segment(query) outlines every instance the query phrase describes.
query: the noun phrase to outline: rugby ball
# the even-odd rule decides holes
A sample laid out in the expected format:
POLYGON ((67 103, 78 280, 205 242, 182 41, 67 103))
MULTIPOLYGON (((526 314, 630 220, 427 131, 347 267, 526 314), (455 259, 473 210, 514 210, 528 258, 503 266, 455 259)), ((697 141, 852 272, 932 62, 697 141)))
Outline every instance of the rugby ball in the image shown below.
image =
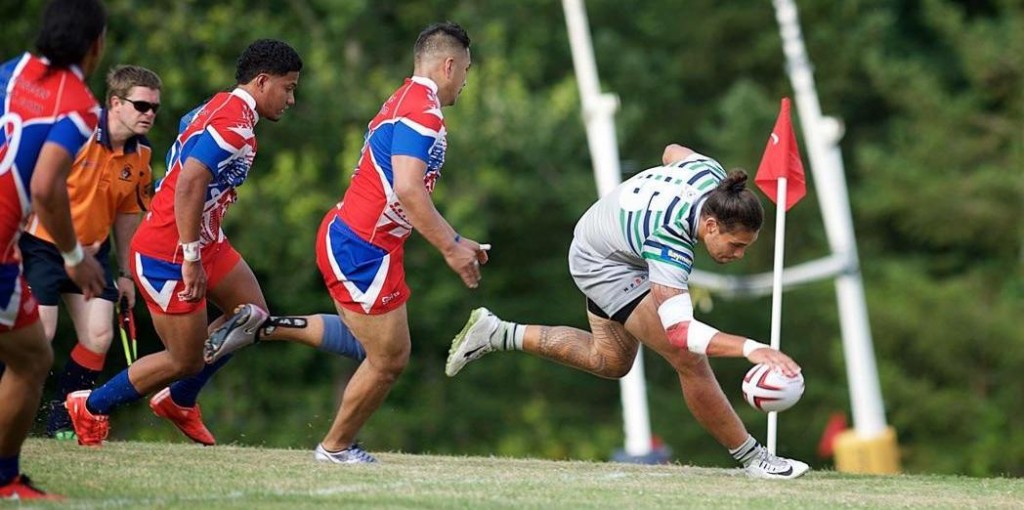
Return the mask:
POLYGON ((770 369, 768 365, 759 364, 752 367, 746 374, 742 383, 742 392, 744 400, 754 408, 764 412, 779 412, 790 408, 798 402, 804 391, 804 380, 802 374, 798 374, 794 377, 789 377, 778 371, 770 369))

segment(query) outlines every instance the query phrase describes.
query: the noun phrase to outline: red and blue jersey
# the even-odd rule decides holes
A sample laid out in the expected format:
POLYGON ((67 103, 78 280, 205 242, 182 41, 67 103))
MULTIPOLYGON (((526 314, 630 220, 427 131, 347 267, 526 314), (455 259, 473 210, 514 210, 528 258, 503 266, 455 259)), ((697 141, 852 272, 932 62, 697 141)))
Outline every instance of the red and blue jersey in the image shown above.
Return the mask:
POLYGON ((390 252, 403 244, 413 229, 394 190, 394 176, 391 158, 398 155, 416 157, 427 164, 424 180, 428 192, 432 192, 445 158, 446 146, 446 131, 440 103, 437 97, 437 85, 429 79, 413 75, 384 103, 378 114, 369 123, 358 165, 337 214, 351 230, 363 240, 390 252))
POLYGON ((194 158, 203 164, 212 173, 212 179, 207 187, 200 231, 201 249, 205 252, 226 239, 220 226, 226 211, 237 198, 236 188, 244 183, 252 166, 257 150, 254 128, 259 118, 254 97, 241 89, 220 93, 184 116, 180 123, 180 132, 166 157, 167 173, 156 189, 149 213, 145 216, 132 241, 132 249, 145 255, 173 262, 180 262, 179 236, 174 211, 175 192, 178 178, 187 158, 194 158))
POLYGON ((52 68, 46 59, 26 53, 0 65, 0 329, 18 324, 19 310, 31 304, 34 310, 34 300, 25 294, 23 284, 19 282, 20 266, 14 255, 19 231, 31 210, 30 187, 32 176, 43 145, 48 142, 59 144, 73 158, 95 129, 99 119, 99 105, 85 84, 82 71, 78 68, 52 68))

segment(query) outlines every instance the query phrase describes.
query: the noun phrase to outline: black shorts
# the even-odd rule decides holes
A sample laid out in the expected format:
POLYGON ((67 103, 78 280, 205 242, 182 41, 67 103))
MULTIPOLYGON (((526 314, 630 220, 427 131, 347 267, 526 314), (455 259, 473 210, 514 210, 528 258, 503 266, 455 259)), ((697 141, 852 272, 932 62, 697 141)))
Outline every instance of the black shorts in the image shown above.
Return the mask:
MULTIPOLYGON (((65 269, 63 259, 56 245, 23 232, 18 243, 22 256, 25 277, 33 294, 42 306, 58 306, 60 294, 82 294, 81 290, 69 277, 65 269)), ((95 256, 104 271, 105 287, 100 298, 113 302, 117 302, 118 292, 114 283, 109 261, 110 243, 109 239, 104 241, 95 256)))
POLYGON ((613 315, 609 317, 608 313, 601 309, 598 305, 588 298, 587 303, 588 310, 595 315, 599 317, 617 322, 624 326, 631 314, 649 292, 649 290, 643 293, 620 309, 613 315))

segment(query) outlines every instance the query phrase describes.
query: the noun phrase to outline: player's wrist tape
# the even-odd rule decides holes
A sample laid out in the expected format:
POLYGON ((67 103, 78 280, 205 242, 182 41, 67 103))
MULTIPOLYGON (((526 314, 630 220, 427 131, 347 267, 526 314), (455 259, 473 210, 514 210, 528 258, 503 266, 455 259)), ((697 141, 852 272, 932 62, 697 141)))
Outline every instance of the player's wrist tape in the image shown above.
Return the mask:
POLYGON ((195 262, 201 260, 200 241, 192 241, 194 242, 182 243, 180 244, 183 255, 183 260, 190 262, 195 262))
POLYGON ((763 348, 770 348, 770 346, 756 341, 748 338, 743 345, 743 356, 748 357, 754 351, 763 348))
POLYGON ((60 252, 66 266, 74 267, 80 264, 84 260, 85 254, 83 248, 80 243, 76 241, 75 247, 70 252, 60 252))

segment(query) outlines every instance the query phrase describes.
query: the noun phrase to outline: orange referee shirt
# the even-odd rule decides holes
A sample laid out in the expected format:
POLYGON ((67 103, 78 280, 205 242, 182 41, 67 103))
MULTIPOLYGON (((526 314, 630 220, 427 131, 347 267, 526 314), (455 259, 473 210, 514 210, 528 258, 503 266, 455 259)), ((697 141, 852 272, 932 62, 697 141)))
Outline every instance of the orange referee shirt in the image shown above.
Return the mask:
MULTIPOLYGON (((80 150, 70 171, 67 182, 72 220, 79 241, 85 246, 107 239, 118 213, 139 213, 148 210, 152 194, 152 174, 150 165, 152 150, 148 141, 144 136, 136 135, 127 140, 122 150, 116 151, 112 148, 108 132, 108 112, 102 109, 98 126, 93 135, 80 150)), ((32 235, 52 243, 53 239, 39 222, 37 217, 33 216, 26 231, 32 235)))

